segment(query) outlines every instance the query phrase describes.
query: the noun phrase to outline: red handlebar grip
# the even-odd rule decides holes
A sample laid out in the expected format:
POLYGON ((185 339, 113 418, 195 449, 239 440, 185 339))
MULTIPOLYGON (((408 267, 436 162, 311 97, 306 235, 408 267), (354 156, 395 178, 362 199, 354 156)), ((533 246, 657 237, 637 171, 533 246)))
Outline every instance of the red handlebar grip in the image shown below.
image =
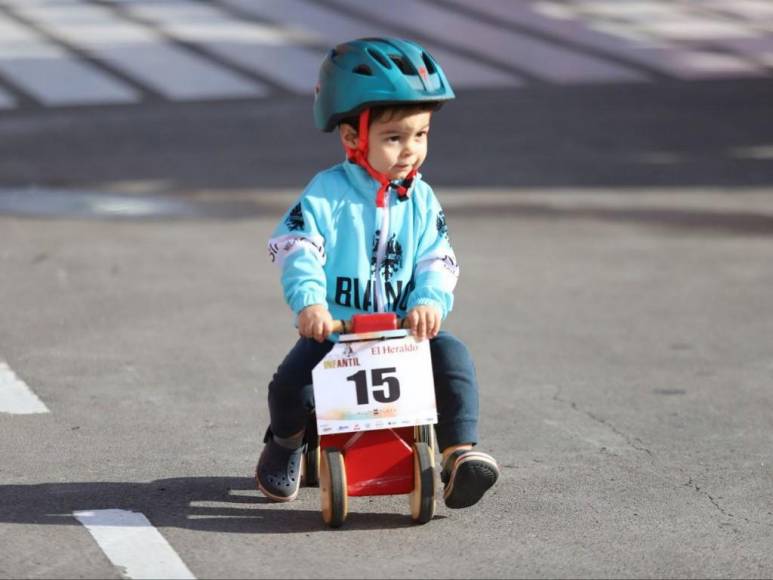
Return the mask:
POLYGON ((352 317, 352 325, 351 332, 356 333, 363 333, 397 329, 397 317, 395 313, 376 313, 372 314, 357 314, 352 317))

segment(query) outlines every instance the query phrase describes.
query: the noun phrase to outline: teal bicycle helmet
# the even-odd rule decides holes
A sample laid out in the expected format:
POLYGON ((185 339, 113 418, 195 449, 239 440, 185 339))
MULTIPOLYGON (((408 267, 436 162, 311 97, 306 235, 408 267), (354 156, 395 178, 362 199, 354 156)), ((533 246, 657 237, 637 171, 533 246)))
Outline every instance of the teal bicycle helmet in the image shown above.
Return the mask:
POLYGON ((331 50, 321 66, 318 85, 315 90, 314 117, 316 128, 329 133, 344 119, 357 115, 366 108, 382 105, 423 102, 441 102, 453 99, 455 95, 442 69, 432 56, 420 45, 412 41, 390 38, 365 38, 343 43, 331 50))

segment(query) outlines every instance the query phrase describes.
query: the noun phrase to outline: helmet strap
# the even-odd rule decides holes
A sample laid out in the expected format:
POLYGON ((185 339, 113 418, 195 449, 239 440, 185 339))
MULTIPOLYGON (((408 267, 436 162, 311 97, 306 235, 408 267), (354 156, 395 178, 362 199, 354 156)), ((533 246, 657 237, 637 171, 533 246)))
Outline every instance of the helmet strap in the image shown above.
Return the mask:
MULTIPOLYGON (((364 168, 371 177, 377 181, 380 185, 376 195, 376 206, 382 208, 385 206, 385 198, 386 192, 392 183, 386 174, 377 171, 368 161, 369 123, 371 110, 367 108, 360 113, 358 121, 358 144, 356 149, 349 147, 345 147, 348 159, 364 168)), ((418 170, 414 169, 402 181, 400 185, 395 186, 398 196, 403 199, 407 199, 409 189, 418 170)))

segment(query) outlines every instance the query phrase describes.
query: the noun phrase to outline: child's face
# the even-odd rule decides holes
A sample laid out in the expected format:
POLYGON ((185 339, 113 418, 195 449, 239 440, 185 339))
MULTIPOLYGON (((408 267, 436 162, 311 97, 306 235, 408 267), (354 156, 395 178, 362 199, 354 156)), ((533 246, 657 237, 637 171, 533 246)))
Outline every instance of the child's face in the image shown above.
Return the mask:
POLYGON ((375 121, 369 128, 369 138, 368 161, 375 170, 386 175, 391 179, 403 179, 414 169, 419 168, 426 158, 428 145, 428 134, 432 112, 417 112, 401 117, 393 116, 375 121))

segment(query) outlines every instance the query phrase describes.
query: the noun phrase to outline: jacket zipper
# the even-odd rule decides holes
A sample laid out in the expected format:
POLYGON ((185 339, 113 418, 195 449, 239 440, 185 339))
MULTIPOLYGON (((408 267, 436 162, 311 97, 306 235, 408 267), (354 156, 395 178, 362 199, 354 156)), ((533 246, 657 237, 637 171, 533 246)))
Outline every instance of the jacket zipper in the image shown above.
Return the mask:
POLYGON ((386 293, 384 280, 381 274, 382 267, 385 259, 387 245, 389 237, 390 215, 389 217, 390 199, 390 188, 387 188, 384 197, 384 207, 380 208, 382 213, 381 218, 381 226, 376 255, 376 271, 375 290, 376 312, 385 312, 386 308, 385 297, 386 293))

